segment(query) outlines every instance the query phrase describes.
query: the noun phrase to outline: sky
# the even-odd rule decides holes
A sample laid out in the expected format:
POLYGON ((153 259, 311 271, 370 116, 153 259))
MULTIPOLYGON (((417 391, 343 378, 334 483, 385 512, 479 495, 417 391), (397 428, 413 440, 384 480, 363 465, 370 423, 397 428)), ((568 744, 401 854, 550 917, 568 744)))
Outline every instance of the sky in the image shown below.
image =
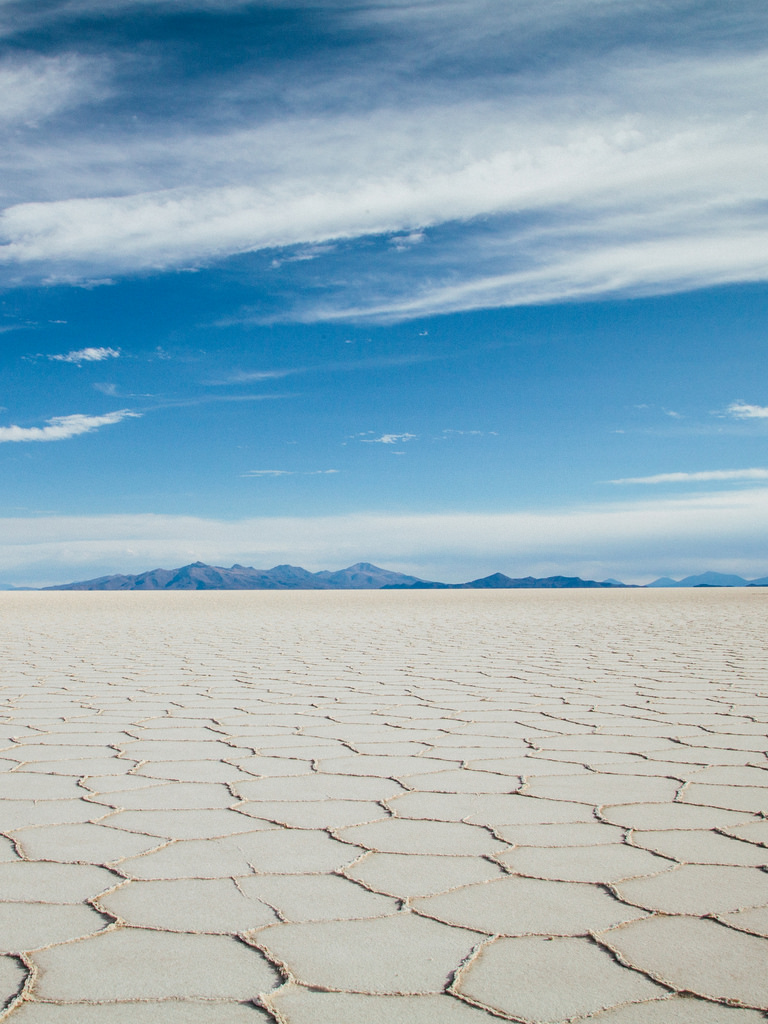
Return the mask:
POLYGON ((430 579, 458 582, 500 571, 512 576, 562 574, 639 583, 714 569, 754 578, 768 574, 768 349, 766 331, 768 288, 768 11, 763 0, 259 0, 0 0, 0 584, 39 586, 199 561, 267 567, 286 562, 317 571, 367 561, 430 579))

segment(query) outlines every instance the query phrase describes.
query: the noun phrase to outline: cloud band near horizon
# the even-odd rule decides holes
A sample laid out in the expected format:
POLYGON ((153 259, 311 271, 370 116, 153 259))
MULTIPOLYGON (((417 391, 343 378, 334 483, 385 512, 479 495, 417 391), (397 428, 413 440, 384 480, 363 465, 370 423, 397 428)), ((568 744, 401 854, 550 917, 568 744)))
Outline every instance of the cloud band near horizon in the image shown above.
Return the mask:
POLYGON ((768 519, 768 487, 681 497, 525 512, 476 514, 464 513, 393 515, 376 512, 320 517, 267 517, 230 521, 170 515, 54 516, 2 519, 0 558, 7 582, 30 585, 55 584, 120 572, 138 572, 161 566, 169 568, 199 560, 214 564, 251 564, 261 569, 288 562, 316 570, 369 561, 427 578, 458 582, 500 571, 512 576, 565 574, 600 579, 610 576, 629 582, 645 582, 657 575, 686 575, 709 569, 739 573, 748 577, 768 574, 763 525, 768 519))

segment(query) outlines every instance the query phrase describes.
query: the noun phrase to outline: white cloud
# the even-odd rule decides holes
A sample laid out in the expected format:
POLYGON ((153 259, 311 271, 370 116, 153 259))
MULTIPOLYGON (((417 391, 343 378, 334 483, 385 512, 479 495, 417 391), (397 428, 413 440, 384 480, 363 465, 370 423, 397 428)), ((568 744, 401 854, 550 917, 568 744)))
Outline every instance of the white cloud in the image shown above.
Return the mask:
POLYGON ((89 347, 79 350, 74 350, 64 354, 56 354, 48 355, 48 360, 57 361, 79 365, 85 362, 92 362, 101 361, 112 358, 117 358, 121 355, 120 350, 106 347, 89 347))
MULTIPOLYGON (((113 17, 127 11, 149 7, 158 9, 169 8, 175 10, 208 10, 229 9, 252 4, 254 0, 111 0, 106 4, 101 0, 67 0, 59 5, 60 12, 68 16, 95 13, 100 17, 113 17)), ((270 6, 280 6, 283 0, 269 0, 270 6)))
POLYGON ((0 62, 0 124, 9 125, 47 118, 65 109, 106 94, 102 81, 104 67, 100 62, 85 59, 75 54, 65 54, 53 57, 17 57, 0 62))
POLYGON ((414 439, 418 436, 410 433, 393 434, 395 433, 388 433, 376 438, 360 438, 365 443, 380 443, 390 445, 407 442, 414 439))
POLYGON ((736 401, 729 405, 726 412, 737 419, 761 419, 768 418, 768 407, 745 403, 742 401, 736 401))
POLYGON ((291 475, 326 475, 339 473, 338 469, 328 469, 326 470, 300 471, 276 470, 251 470, 239 475, 244 478, 277 477, 291 475))
POLYGON ((22 427, 15 425, 0 428, 0 443, 11 442, 44 442, 65 440, 82 434, 89 433, 106 425, 116 424, 129 417, 138 418, 141 414, 125 409, 98 416, 78 414, 52 418, 46 421, 47 425, 43 427, 22 427))
POLYGON ((29 323, 23 323, 0 325, 0 334, 14 332, 12 331, 30 329, 36 326, 35 324, 27 322, 29 323))
POLYGON ((302 366, 297 368, 281 369, 258 371, 238 371, 221 380, 216 380, 208 382, 211 386, 220 386, 232 384, 248 383, 256 381, 279 379, 292 375, 305 373, 308 370, 302 366))
POLYGON ((276 477, 290 475, 294 475, 294 471, 282 470, 251 470, 241 474, 241 477, 253 477, 257 478, 264 477, 276 477))
POLYGON ((0 261, 13 276, 43 274, 54 280, 194 264, 259 249, 318 245, 375 234, 416 241, 430 226, 465 224, 453 240, 427 245, 401 244, 408 251, 394 268, 346 277, 339 294, 297 312, 306 319, 364 317, 397 319, 463 309, 555 301, 601 295, 654 293, 768 278, 768 217, 765 212, 765 182, 757 170, 768 163, 766 117, 755 104, 768 71, 768 60, 762 53, 675 58, 624 51, 619 56, 543 74, 540 69, 496 81, 498 97, 446 101, 444 93, 421 86, 408 101, 395 95, 391 106, 352 112, 321 111, 226 132, 166 130, 123 138, 67 140, 56 148, 55 179, 37 150, 13 153, 28 201, 8 206, 1 220, 0 261))
POLYGON ((336 246, 330 244, 325 245, 316 245, 300 250, 279 258, 274 258, 271 262, 271 267, 277 269, 283 265, 298 262, 306 262, 314 260, 321 256, 334 251, 336 246))
POLYGON ((484 431, 475 429, 469 430, 455 429, 447 428, 443 430, 439 439, 448 439, 449 437, 462 436, 480 437, 485 436, 498 436, 498 431, 484 431))
POLYGON ((628 581, 649 580, 664 573, 675 576, 711 569, 736 572, 751 578, 768 573, 763 525, 768 519, 768 487, 681 497, 514 513, 460 513, 397 515, 375 512, 334 516, 257 518, 232 521, 160 515, 12 518, 1 519, 0 562, 10 583, 63 582, 119 571, 140 571, 159 565, 173 567, 199 559, 214 564, 246 563, 265 568, 285 561, 311 569, 336 568, 362 560, 400 568, 428 578, 458 582, 499 570, 513 576, 562 574, 601 579, 611 575, 628 581))
MULTIPOLYGON (((586 226, 564 220, 554 247, 549 227, 538 234, 530 227, 521 238, 516 231, 500 232, 494 246, 499 263, 522 263, 523 269, 501 274, 472 273, 476 268, 470 245, 464 244, 467 266, 457 283, 420 285, 377 300, 362 294, 354 305, 328 300, 299 310, 300 320, 369 320, 394 322, 418 317, 487 308, 509 307, 612 296, 636 297, 746 281, 768 280, 768 225, 756 224, 746 230, 731 234, 728 225, 716 225, 707 217, 710 229, 718 238, 718 252, 709 251, 701 226, 680 224, 678 233, 648 240, 644 238, 653 214, 650 208, 624 227, 631 240, 613 236, 608 216, 589 218, 586 226)), ((666 209, 670 219, 675 219, 673 209, 666 209)))
POLYGON ((752 468, 739 470, 723 470, 692 472, 681 472, 665 473, 644 477, 614 479, 607 482, 614 484, 651 484, 750 480, 768 480, 768 469, 762 468, 752 468))
POLYGON ((423 242, 426 237, 425 231, 414 231, 404 235, 398 235, 394 236, 389 239, 389 244, 394 247, 397 251, 406 251, 410 248, 423 242))

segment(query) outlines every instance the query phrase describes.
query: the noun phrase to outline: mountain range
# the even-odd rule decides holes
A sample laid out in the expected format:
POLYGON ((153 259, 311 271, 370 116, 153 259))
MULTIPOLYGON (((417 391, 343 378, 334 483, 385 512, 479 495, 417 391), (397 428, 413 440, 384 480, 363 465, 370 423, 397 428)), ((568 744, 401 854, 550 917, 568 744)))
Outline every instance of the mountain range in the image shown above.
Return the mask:
POLYGON ((228 568, 197 562, 177 569, 156 569, 136 575, 116 574, 89 580, 42 588, 46 590, 210 590, 215 589, 238 590, 312 590, 437 589, 531 589, 624 587, 617 581, 601 583, 576 577, 557 576, 541 579, 530 577, 514 579, 499 573, 461 584, 452 584, 421 580, 416 577, 388 570, 363 562, 333 572, 325 570, 313 573, 300 567, 284 564, 265 570, 235 564, 228 568))
POLYGON ((157 569, 135 575, 111 575, 90 580, 43 588, 49 590, 205 590, 217 589, 238 590, 285 590, 378 589, 391 584, 408 585, 419 582, 417 578, 361 562, 341 570, 312 573, 300 567, 284 564, 268 570, 257 569, 236 564, 227 568, 197 562, 173 570, 157 569))
POLYGON ((542 578, 527 577, 521 578, 511 578, 499 572, 486 577, 460 584, 450 584, 421 580, 411 583, 398 583, 386 585, 383 589, 562 589, 585 588, 623 588, 627 586, 617 581, 606 581, 600 582, 573 577, 557 576, 542 578))
MULTIPOLYGON (((335 571, 311 572, 301 567, 284 564, 265 570, 236 564, 228 568, 196 562, 176 569, 156 569, 135 575, 117 574, 81 581, 41 588, 45 590, 113 591, 118 590, 272 590, 483 589, 607 589, 631 586, 614 579, 597 581, 559 575, 542 578, 532 577, 514 578, 498 573, 464 583, 454 584, 425 580, 363 562, 335 571)), ((678 580, 662 577, 646 585, 650 588, 691 587, 729 587, 768 586, 768 576, 750 581, 736 575, 708 572, 678 580)), ((0 584, 0 590, 12 591, 35 589, 0 584)))
POLYGON ((680 587, 735 587, 758 586, 768 586, 768 576, 757 579, 749 580, 737 575, 712 572, 705 573, 686 577, 681 580, 677 581, 668 577, 662 577, 646 585, 649 588, 680 587))

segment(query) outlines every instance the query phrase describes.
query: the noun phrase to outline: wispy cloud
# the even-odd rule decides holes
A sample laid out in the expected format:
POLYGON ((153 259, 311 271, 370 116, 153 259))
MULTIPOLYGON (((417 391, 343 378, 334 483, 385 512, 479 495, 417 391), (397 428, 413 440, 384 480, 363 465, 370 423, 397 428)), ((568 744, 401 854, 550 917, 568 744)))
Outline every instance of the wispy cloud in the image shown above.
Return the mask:
POLYGON ((258 478, 267 477, 265 478, 298 475, 332 475, 341 472, 336 469, 302 471, 280 470, 269 469, 267 470, 251 470, 239 475, 244 478, 258 478))
POLYGON ((365 443, 379 443, 389 445, 404 443, 416 439, 417 435, 410 433, 386 433, 376 438, 359 438, 365 443))
POLYGON ((47 356, 49 360, 80 365, 84 362, 94 362, 103 361, 112 358, 119 358, 121 354, 120 350, 107 347, 87 347, 83 349, 71 351, 65 354, 52 354, 47 356))
POLYGON ((275 380, 284 378, 289 376, 308 372, 308 368, 293 368, 251 371, 240 371, 233 373, 221 380, 217 380, 206 382, 211 386, 223 386, 233 384, 241 384, 267 380, 275 380))
POLYGON ((104 98, 107 92, 104 82, 106 67, 104 63, 97 60, 84 58, 75 54, 65 54, 50 57, 22 55, 0 61, 0 122, 6 126, 49 118, 61 111, 87 101, 104 98))
POLYGON ((32 329, 37 325, 28 321, 27 323, 20 323, 0 325, 0 334, 8 333, 19 330, 32 329))
POLYGON ((739 400, 732 403, 726 409, 727 414, 737 419, 764 419, 768 418, 768 407, 745 403, 739 400))
POLYGON ((127 418, 137 418, 142 414, 125 409, 98 416, 76 414, 48 419, 45 427, 22 427, 15 425, 0 427, 0 443, 11 442, 44 442, 65 440, 80 435, 92 432, 106 425, 116 424, 127 418))
POLYGON ((410 248, 421 243, 425 240, 426 236, 425 231, 413 231, 403 235, 396 235, 388 239, 389 244, 398 251, 406 251, 410 248))
POLYGON ((297 250, 279 258, 275 257, 270 264, 273 269, 278 269, 284 264, 288 264, 298 262, 307 262, 316 259, 321 256, 334 251, 335 246, 328 244, 311 246, 297 250))
MULTIPOLYGON (((210 386, 222 386, 242 384, 259 381, 283 378, 296 375, 334 373, 351 373, 375 369, 393 369, 428 362, 458 358, 465 353, 460 350, 454 352, 420 351, 400 355, 373 357, 346 361, 335 361, 311 365, 260 370, 238 370, 218 379, 205 382, 210 386)), ((232 320, 221 326, 229 326, 233 323, 249 322, 250 316, 246 314, 242 320, 232 320)))
MULTIPOLYGON (((319 59, 291 81, 269 78, 270 88, 290 91, 277 116, 268 105, 223 121, 201 113, 168 125, 159 117, 140 132, 115 130, 103 138, 84 129, 49 144, 28 141, 4 159, 18 169, 0 225, 0 262, 11 279, 73 280, 209 263, 237 254, 267 249, 274 260, 343 260, 345 246, 354 252, 324 292, 299 288, 283 297, 297 319, 373 318, 393 320, 465 309, 548 302, 598 296, 660 293, 768 277, 765 189, 753 169, 768 163, 766 116, 753 102, 765 83, 768 58, 743 43, 752 24, 758 39, 765 20, 754 5, 723 16, 723 38, 714 50, 707 16, 670 8, 665 32, 648 35, 649 3, 639 1, 612 5, 572 1, 526 5, 501 17, 495 4, 482 5, 470 30, 456 3, 331 5, 335 27, 347 33, 363 25, 376 40, 329 76, 319 59), (494 73, 479 77, 474 61, 495 57, 494 73), (384 244, 355 250, 354 243, 374 236, 384 244), (557 25, 562 51, 550 53, 557 25), (441 76, 452 69, 451 90, 441 76), (547 52, 546 63, 529 57, 547 52)), ((242 74, 227 93, 258 97, 263 78, 242 74)))
MULTIPOLYGON (((296 393, 274 393, 272 394, 246 394, 224 395, 200 395, 188 398, 166 398, 149 407, 144 411, 180 408, 190 408, 206 404, 223 403, 240 403, 270 401, 278 401, 297 397, 296 393)), ((151 395, 141 397, 157 397, 151 395)))
POLYGON ((251 470, 241 474, 241 477, 252 477, 256 478, 267 477, 278 477, 282 476, 293 475, 293 471, 269 469, 264 469, 260 470, 251 470))
POLYGON ((445 440, 452 437, 468 436, 471 437, 498 436, 498 431, 486 431, 474 429, 470 430, 456 429, 447 428, 443 430, 438 439, 445 440))
POLYGON ((720 470, 693 472, 679 472, 665 473, 642 477, 619 478, 607 482, 620 485, 631 484, 653 484, 675 483, 753 480, 768 480, 768 468, 751 468, 736 470, 720 470))

